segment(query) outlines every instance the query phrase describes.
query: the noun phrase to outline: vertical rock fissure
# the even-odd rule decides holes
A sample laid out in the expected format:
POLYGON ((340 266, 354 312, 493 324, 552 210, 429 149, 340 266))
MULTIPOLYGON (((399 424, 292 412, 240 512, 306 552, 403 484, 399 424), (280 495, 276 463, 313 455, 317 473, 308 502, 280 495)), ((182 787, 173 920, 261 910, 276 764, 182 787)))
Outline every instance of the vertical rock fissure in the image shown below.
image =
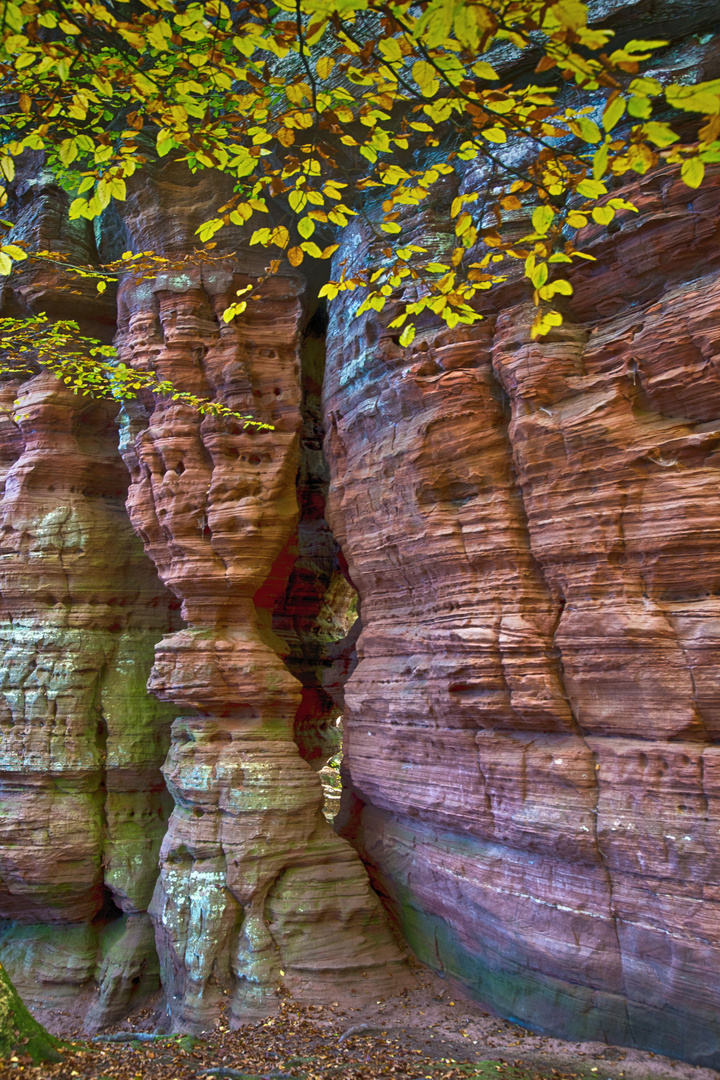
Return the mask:
POLYGON ((302 395, 300 405, 302 421, 297 487, 299 513, 296 556, 286 590, 273 610, 273 628, 286 644, 285 664, 302 685, 302 699, 295 718, 294 736, 302 757, 320 774, 324 796, 323 813, 331 823, 339 807, 341 781, 343 688, 354 660, 354 643, 358 632, 350 633, 358 617, 358 597, 344 570, 342 554, 324 515, 330 474, 323 445, 325 431, 321 411, 321 392, 324 376, 327 315, 326 302, 320 299, 305 328, 300 351, 302 395))

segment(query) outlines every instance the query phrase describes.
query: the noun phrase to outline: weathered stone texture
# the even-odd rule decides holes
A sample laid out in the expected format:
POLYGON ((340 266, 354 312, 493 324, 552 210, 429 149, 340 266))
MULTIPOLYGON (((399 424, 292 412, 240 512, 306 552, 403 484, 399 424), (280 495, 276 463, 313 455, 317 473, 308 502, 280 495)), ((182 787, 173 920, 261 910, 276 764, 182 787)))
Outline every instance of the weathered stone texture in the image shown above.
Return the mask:
MULTIPOLYGON (((225 324, 221 312, 259 268, 245 258, 233 268, 162 277, 141 286, 127 282, 120 293, 119 343, 124 359, 140 368, 149 365, 187 391, 208 393, 240 413, 249 412, 275 427, 263 432, 206 417, 171 402, 155 402, 149 414, 135 408, 126 428, 123 452, 132 477, 127 509, 162 578, 181 601, 187 627, 159 643, 149 688, 188 713, 176 719, 164 773, 175 804, 161 852, 161 873, 152 906, 169 1010, 176 1028, 206 1028, 228 995, 233 1024, 275 1007, 277 982, 284 982, 296 997, 322 1001, 351 985, 360 969, 370 972, 377 991, 402 982, 402 965, 360 860, 347 842, 336 836, 321 814, 322 790, 318 776, 300 756, 292 734, 302 688, 280 660, 286 646, 271 630, 272 610, 284 592, 296 554, 298 507, 296 491, 301 427, 300 332, 304 318, 299 278, 272 278, 241 319, 225 324)), ((206 179, 197 182, 191 213, 160 199, 152 245, 162 251, 167 235, 176 240, 183 228, 186 248, 191 247, 196 203, 203 206, 206 179)), ((160 190, 174 174, 173 167, 156 181, 160 190)))
MULTIPOLYGON (((637 182, 631 193, 643 216, 628 215, 612 238, 588 238, 598 260, 573 274, 575 293, 562 330, 539 342, 529 341, 530 310, 517 283, 509 282, 476 330, 420 331, 409 354, 402 351, 375 315, 356 318, 352 300, 333 305, 329 335, 326 392, 327 451, 332 477, 329 519, 361 598, 363 621, 356 668, 345 688, 345 749, 351 788, 345 795, 344 832, 358 839, 420 957, 453 975, 495 1009, 548 1032, 635 1044, 718 1067, 720 989, 718 740, 717 452, 720 435, 716 335, 720 310, 720 175, 692 194, 668 171, 637 182)), ((417 242, 442 243, 428 218, 414 222, 417 242)), ((353 258, 375 257, 359 228, 353 258)))
MULTIPOLYGON (((122 984, 106 973, 89 1019, 99 1025, 126 1008, 135 988, 157 988, 157 960, 152 940, 124 936, 130 921, 142 922, 156 881, 158 852, 170 810, 160 768, 169 744, 169 711, 145 692, 155 642, 172 623, 174 602, 160 583, 132 530, 124 506, 129 477, 117 450, 116 405, 74 395, 47 372, 3 383, 0 419, 1 496, 0 637, 3 658, 0 673, 0 911, 0 956, 29 1002, 51 1005, 93 987, 96 968, 104 963, 103 925, 114 920, 114 937, 125 942, 126 964, 139 979, 122 984)), ((67 197, 41 179, 19 186, 17 224, 26 237, 81 262, 89 258, 94 242, 86 224, 70 226, 65 218, 67 197)), ((59 312, 68 299, 53 266, 13 279, 3 292, 5 310, 52 308, 59 312)), ((113 305, 94 299, 87 289, 75 302, 86 332, 113 325, 113 305)))

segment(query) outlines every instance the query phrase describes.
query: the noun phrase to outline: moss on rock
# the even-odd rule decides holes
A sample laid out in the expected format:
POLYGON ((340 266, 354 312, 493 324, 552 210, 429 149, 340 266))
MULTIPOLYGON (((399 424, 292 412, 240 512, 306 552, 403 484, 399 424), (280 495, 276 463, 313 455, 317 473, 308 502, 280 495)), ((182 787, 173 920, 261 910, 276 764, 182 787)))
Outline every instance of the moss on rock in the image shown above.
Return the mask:
POLYGON ((6 1058, 15 1054, 30 1055, 34 1064, 43 1061, 58 1061, 62 1058, 58 1050, 59 1042, 31 1016, 14 987, 4 968, 0 967, 0 1058, 6 1058))

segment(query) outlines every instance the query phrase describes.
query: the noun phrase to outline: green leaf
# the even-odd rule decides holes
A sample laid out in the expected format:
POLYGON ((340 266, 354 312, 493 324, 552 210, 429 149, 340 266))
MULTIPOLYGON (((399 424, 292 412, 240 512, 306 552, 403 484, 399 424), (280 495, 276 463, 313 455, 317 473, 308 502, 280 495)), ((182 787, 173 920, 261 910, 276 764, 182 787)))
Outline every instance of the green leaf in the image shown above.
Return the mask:
POLYGON ((530 274, 530 278, 534 287, 539 288, 544 285, 548 278, 548 268, 546 263, 542 262, 533 268, 530 274))
POLYGON ((664 148, 678 141, 678 137, 667 124, 655 121, 650 121, 642 126, 642 131, 647 139, 655 145, 661 148, 664 148))

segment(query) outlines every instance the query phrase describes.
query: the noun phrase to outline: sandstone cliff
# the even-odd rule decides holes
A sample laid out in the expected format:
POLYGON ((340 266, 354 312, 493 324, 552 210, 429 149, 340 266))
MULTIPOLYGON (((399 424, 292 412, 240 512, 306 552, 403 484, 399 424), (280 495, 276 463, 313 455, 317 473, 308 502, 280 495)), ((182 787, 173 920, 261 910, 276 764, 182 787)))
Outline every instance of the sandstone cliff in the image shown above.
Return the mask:
MULTIPOLYGON (((357 316, 353 300, 331 304, 323 411, 319 404, 324 329, 306 282, 290 272, 267 283, 242 319, 225 325, 220 314, 237 289, 262 275, 239 235, 228 265, 122 283, 117 303, 117 343, 125 360, 275 425, 266 433, 200 416, 174 402, 141 400, 122 410, 76 397, 45 374, 5 384, 0 425, 3 474, 0 741, 0 957, 25 995, 57 1003, 94 990, 90 1026, 101 1026, 161 979, 173 1026, 202 1030, 228 1007, 234 1024, 273 1008, 279 984, 300 998, 333 998, 365 971, 378 992, 402 987, 403 967, 355 847, 414 952, 493 1009, 543 1031, 641 1046, 720 1068, 718 857, 720 617, 715 509, 720 439, 717 331, 720 302, 720 175, 692 193, 668 170, 636 182, 628 192, 643 213, 588 241, 599 262, 576 271, 563 330, 532 344, 527 296, 515 279, 493 294, 479 328, 442 333, 426 325, 406 352, 377 315, 357 316), (344 795, 338 835, 324 821, 318 769, 334 749, 337 712, 344 710, 344 795), (363 617, 342 641, 354 588, 363 617)), ((184 255, 218 195, 211 181, 169 166, 135 184, 121 220, 69 227, 60 191, 44 182, 17 188, 23 227, 85 262, 130 247, 184 255)), ((34 273, 6 288, 4 311, 63 310, 69 296, 52 276, 34 273)), ((88 290, 71 300, 86 329, 112 336, 116 308, 88 290)), ((415 240, 440 247, 446 239, 431 208, 412 222, 415 240)), ((347 235, 339 257, 378 258, 361 226, 347 235)), ((697 41, 680 52, 712 76, 713 43, 697 41)), ((467 170, 444 191, 481 190, 489 176, 467 170)))
MULTIPOLYGON (((562 331, 531 343, 529 306, 513 282, 499 291, 478 330, 450 333, 426 329, 405 352, 374 314, 357 319, 352 300, 331 306, 325 403, 332 482, 328 518, 347 559, 364 614, 358 665, 345 687, 345 754, 351 785, 345 797, 342 831, 358 840, 412 947, 428 964, 460 980, 489 1006, 542 1030, 643 1046, 718 1067, 718 773, 718 603, 715 586, 718 413, 717 342, 720 254, 720 175, 690 196, 673 173, 638 181, 630 193, 644 214, 589 246, 599 261, 574 276, 575 292, 562 331)), ((374 259, 373 242, 358 228, 354 258, 374 259)), ((428 216, 416 227, 415 241, 439 243, 428 216)))

